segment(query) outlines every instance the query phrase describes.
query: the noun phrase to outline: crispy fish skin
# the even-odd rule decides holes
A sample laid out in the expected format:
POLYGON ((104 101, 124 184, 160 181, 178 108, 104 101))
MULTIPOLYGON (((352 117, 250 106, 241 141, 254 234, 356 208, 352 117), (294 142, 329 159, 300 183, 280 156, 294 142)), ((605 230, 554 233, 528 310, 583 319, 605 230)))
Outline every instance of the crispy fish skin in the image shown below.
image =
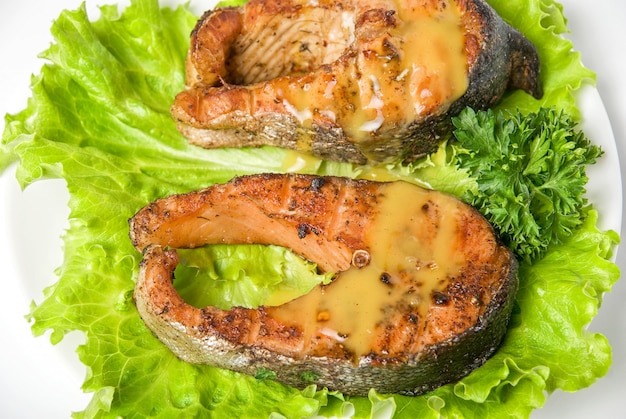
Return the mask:
MULTIPOLYGON (((498 347, 505 333, 517 288, 517 263, 511 252, 498 242, 490 225, 475 209, 441 193, 430 191, 413 220, 419 240, 438 247, 436 239, 447 227, 450 234, 442 260, 462 257, 463 264, 438 287, 428 292, 419 309, 410 297, 422 284, 413 278, 404 282, 395 276, 383 286, 396 289, 397 300, 386 300, 365 351, 355 352, 343 338, 326 331, 321 323, 311 336, 306 324, 288 320, 291 314, 307 310, 306 295, 282 305, 253 308, 233 307, 226 311, 213 307, 195 308, 185 302, 172 286, 174 271, 179 261, 175 248, 201 246, 208 243, 247 243, 280 244, 317 263, 323 270, 339 272, 331 284, 319 288, 325 297, 348 278, 347 273, 365 269, 353 259, 361 251, 376 257, 372 233, 381 219, 381 206, 393 199, 404 205, 402 196, 393 196, 393 184, 343 178, 272 174, 247 176, 199 191, 157 200, 139 211, 130 221, 130 236, 134 245, 143 255, 134 296, 141 317, 154 334, 179 357, 187 362, 208 364, 252 375, 265 368, 276 372, 278 381, 301 389, 313 383, 351 395, 366 395, 370 388, 386 393, 420 394, 461 378, 485 362, 498 347)), ((365 293, 370 289, 364 285, 350 293, 365 293)))
POLYGON ((272 145, 305 151, 325 159, 363 164, 396 161, 410 162, 435 150, 442 139, 449 138, 451 131, 451 118, 467 106, 477 109, 490 107, 499 100, 507 89, 522 89, 538 98, 542 96, 539 57, 532 43, 502 20, 484 0, 410 0, 400 4, 390 0, 319 1, 314 3, 302 0, 252 0, 240 8, 226 8, 205 12, 192 33, 187 64, 187 88, 177 95, 171 110, 179 130, 192 143, 206 148, 272 145), (438 70, 426 74, 416 82, 417 88, 406 85, 406 80, 417 73, 410 69, 423 63, 410 61, 417 50, 406 40, 414 30, 398 5, 405 3, 409 7, 427 10, 436 17, 439 11, 458 7, 463 34, 467 87, 461 96, 436 92, 438 70))

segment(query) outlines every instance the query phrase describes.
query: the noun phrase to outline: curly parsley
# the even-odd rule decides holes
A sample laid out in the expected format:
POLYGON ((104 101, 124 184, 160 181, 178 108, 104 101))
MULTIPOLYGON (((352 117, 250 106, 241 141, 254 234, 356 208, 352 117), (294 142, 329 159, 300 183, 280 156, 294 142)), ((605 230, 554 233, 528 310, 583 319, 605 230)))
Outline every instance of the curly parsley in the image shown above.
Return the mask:
POLYGON ((576 123, 566 114, 551 108, 541 108, 537 113, 523 114, 507 114, 490 110, 477 112, 468 108, 453 120, 455 129, 454 134, 461 147, 457 155, 460 167, 467 170, 477 183, 478 188, 467 192, 463 198, 482 212, 498 231, 503 241, 522 259, 530 263, 542 256, 550 244, 560 242, 582 223, 582 210, 588 201, 584 196, 587 179, 585 166, 594 163, 603 152, 599 147, 591 144, 581 131, 575 131, 576 123))

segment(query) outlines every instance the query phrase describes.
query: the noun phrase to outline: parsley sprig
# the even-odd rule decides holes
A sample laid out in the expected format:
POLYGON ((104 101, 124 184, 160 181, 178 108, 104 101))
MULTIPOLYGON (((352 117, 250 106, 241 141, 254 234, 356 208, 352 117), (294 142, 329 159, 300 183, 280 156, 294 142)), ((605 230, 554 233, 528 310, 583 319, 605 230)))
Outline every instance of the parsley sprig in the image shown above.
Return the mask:
POLYGON ((594 163, 603 152, 599 147, 591 144, 582 132, 576 130, 576 124, 566 113, 550 108, 542 108, 536 113, 524 114, 506 114, 500 111, 489 110, 476 112, 468 107, 453 120, 455 128, 454 135, 461 146, 457 156, 460 167, 466 169, 477 182, 477 189, 467 192, 463 198, 482 212, 498 231, 502 240, 522 259, 531 263, 542 256, 550 244, 562 242, 582 221, 582 210, 587 201, 584 195, 587 181, 585 166, 594 163))

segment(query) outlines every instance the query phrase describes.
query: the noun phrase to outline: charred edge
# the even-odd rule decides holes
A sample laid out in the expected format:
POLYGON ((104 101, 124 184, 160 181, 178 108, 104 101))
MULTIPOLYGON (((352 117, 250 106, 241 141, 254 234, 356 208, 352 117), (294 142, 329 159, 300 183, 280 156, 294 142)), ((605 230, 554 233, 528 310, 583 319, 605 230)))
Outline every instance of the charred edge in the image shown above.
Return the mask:
POLYGON ((386 285, 392 285, 391 276, 389 273, 383 272, 380 276, 380 281, 386 285))
POLYGON ((308 234, 312 232, 316 235, 320 235, 320 231, 315 227, 305 223, 299 223, 297 227, 297 232, 298 236, 300 239, 304 239, 308 234))
POLYGON ((522 89, 531 95, 536 99, 541 99, 543 96, 543 89, 540 77, 540 66, 539 57, 533 44, 520 33, 516 31, 512 31, 508 36, 509 44, 512 45, 511 59, 512 67, 511 76, 507 88, 511 90, 516 89, 522 89))
POLYGON ((320 192, 320 191, 322 187, 325 183, 325 179, 322 177, 315 177, 311 182, 310 189, 314 192, 320 192))
POLYGON ((299 224, 297 228, 298 236, 301 239, 305 238, 307 236, 308 232, 308 226, 305 224, 299 224))
POLYGON ((434 203, 430 200, 429 199, 426 203, 425 202, 421 208, 423 212, 428 213, 431 208, 431 207, 433 204, 434 203))
POLYGON ((449 298, 448 295, 440 291, 433 291, 431 295, 433 303, 437 305, 445 305, 449 302, 449 298))

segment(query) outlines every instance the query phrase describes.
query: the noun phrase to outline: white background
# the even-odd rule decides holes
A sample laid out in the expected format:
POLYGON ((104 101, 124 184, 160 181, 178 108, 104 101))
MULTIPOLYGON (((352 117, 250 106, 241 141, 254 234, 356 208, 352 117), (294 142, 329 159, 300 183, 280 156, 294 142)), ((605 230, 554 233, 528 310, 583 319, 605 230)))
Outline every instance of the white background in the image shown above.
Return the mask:
MULTIPOLYGON (((71 411, 83 410, 91 397, 79 390, 86 372, 73 351, 81 340, 80 336, 69 335, 58 346, 52 346, 47 337, 33 338, 24 316, 32 300, 41 301, 43 288, 55 282, 53 270, 61 264, 62 253, 60 236, 67 224, 66 192, 62 181, 37 182, 22 193, 18 188, 11 169, 0 178, 0 253, 2 292, 0 311, 0 418, 68 418, 71 411), (36 259, 30 260, 23 258, 26 254, 37 255, 36 259)), ((626 22, 626 3, 619 0, 562 0, 575 48, 582 52, 584 64, 598 74, 597 88, 602 98, 613 128, 620 160, 626 163, 626 22)), ((46 49, 51 41, 49 30, 51 23, 62 9, 76 9, 82 0, 31 0, 3 1, 0 5, 0 116, 22 110, 30 93, 30 76, 38 73, 42 63, 36 55, 46 49)), ((590 330, 604 333, 609 339, 614 351, 614 363, 608 375, 589 388, 573 394, 556 393, 550 397, 545 407, 535 412, 532 418, 625 418, 626 342, 626 281, 622 279, 605 298, 598 316, 590 326, 590 330)), ((97 15, 96 5, 108 3, 114 0, 86 0, 93 20, 97 15)), ((620 248, 616 259, 622 271, 626 271, 626 245, 620 248)), ((190 1, 196 11, 205 10, 210 2, 190 1)), ((600 179, 611 190, 619 179, 600 179)), ((626 165, 621 165, 621 177, 625 179, 626 165)), ((624 227, 620 236, 626 237, 624 227)), ((1 120, 0 131, 5 126, 1 120)))

